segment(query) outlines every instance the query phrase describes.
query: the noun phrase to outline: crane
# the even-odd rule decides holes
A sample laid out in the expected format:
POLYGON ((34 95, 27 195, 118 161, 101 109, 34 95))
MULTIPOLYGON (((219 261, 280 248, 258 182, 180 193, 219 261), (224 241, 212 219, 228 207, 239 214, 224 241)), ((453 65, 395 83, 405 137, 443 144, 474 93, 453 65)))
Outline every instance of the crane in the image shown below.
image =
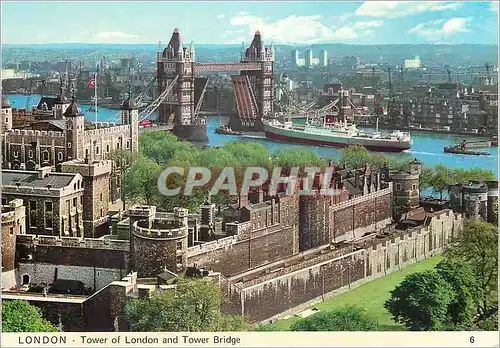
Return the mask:
POLYGON ((490 67, 488 63, 485 64, 485 65, 487 77, 488 86, 489 85, 493 84, 491 83, 492 81, 490 73, 490 69, 489 69, 490 67))

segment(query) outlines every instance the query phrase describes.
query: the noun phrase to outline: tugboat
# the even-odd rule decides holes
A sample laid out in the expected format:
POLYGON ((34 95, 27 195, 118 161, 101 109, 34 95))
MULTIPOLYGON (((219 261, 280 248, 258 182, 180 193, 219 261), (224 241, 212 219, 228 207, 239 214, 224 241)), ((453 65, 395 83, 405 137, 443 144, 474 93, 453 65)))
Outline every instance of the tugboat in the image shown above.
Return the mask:
POLYGON ((444 147, 444 152, 447 153, 458 154, 469 155, 484 156, 488 156, 491 154, 490 153, 478 151, 475 151, 467 149, 465 140, 463 140, 460 144, 444 147))
POLYGON ((491 142, 491 146, 496 147, 498 147, 498 136, 494 136, 491 142))
POLYGON ((222 125, 215 130, 215 133, 219 134, 228 135, 243 135, 244 133, 240 131, 236 131, 232 130, 229 126, 225 125, 222 125))

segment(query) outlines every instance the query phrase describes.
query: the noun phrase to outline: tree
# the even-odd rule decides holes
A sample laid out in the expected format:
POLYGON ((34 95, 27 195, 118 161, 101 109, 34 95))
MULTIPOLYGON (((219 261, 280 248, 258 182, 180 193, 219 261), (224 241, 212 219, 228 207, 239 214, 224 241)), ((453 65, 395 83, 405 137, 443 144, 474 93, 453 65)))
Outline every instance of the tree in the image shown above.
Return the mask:
POLYGON ((312 316, 297 320, 291 326, 291 331, 376 331, 378 327, 378 323, 376 319, 370 316, 361 308, 353 306, 347 306, 341 308, 314 314, 312 316))
POLYGON ((345 165, 348 168, 363 168, 366 164, 370 162, 370 155, 367 149, 361 146, 350 146, 341 150, 340 163, 345 165))
POLYGON ((17 300, 4 300, 2 303, 2 332, 55 332, 59 331, 58 328, 45 319, 44 319, 40 309, 32 305, 25 301, 17 300))
POLYGON ((386 302, 384 306, 393 316, 393 320, 404 325, 409 329, 415 331, 428 331, 441 330, 448 317, 448 308, 455 296, 453 287, 447 282, 435 271, 426 271, 411 274, 404 279, 391 293, 390 297, 386 302))
POLYGON ((498 306, 498 227, 481 220, 466 220, 459 237, 453 240, 448 250, 444 254, 460 263, 469 263, 474 271, 478 292, 475 297, 477 300, 477 309, 480 320, 483 320, 496 313, 492 309, 498 306))
POLYGON ((131 331, 147 332, 180 331, 190 332, 211 331, 240 331, 247 326, 241 317, 226 316, 220 312, 221 302, 221 295, 219 287, 208 278, 196 279, 178 278, 175 289, 156 294, 147 299, 136 299, 127 303, 124 310, 125 316, 129 322, 131 331))
POLYGON ((133 201, 139 202, 143 202, 149 205, 153 203, 153 198, 158 195, 157 178, 162 168, 154 161, 141 155, 125 172, 124 179, 124 185, 126 192, 127 198, 133 201))
POLYGON ((432 180, 434 173, 433 169, 425 166, 423 166, 419 180, 419 190, 422 191, 428 188, 432 187, 432 180))
POLYGON ((448 190, 449 185, 453 182, 453 177, 451 172, 448 168, 443 165, 439 164, 434 169, 434 173, 430 178, 429 183, 435 192, 440 194, 440 199, 443 200, 443 192, 448 190))
POLYGON ((436 265, 436 273, 444 279, 452 288, 454 292, 454 297, 448 305, 448 314, 446 322, 441 325, 449 330, 461 330, 462 327, 469 325, 473 322, 474 316, 476 311, 475 304, 476 282, 472 268, 470 264, 449 259, 445 259, 436 265))

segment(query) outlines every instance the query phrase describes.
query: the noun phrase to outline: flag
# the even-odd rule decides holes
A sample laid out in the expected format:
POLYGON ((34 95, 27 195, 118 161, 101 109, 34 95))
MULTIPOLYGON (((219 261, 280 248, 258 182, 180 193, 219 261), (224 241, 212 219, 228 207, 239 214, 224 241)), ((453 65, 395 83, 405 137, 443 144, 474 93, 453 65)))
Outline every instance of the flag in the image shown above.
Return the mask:
POLYGON ((88 83, 88 87, 91 88, 95 87, 95 79, 93 78, 91 78, 88 83))

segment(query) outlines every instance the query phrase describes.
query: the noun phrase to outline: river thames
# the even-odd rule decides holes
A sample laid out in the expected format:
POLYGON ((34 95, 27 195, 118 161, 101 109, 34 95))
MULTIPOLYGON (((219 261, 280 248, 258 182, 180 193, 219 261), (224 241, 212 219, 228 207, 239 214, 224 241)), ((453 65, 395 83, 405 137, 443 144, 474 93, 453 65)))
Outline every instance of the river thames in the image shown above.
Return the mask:
MULTIPOLYGON (((447 154, 443 153, 443 147, 448 145, 457 143, 464 139, 470 140, 481 139, 470 136, 423 132, 412 132, 413 144, 410 150, 398 154, 386 153, 386 157, 405 159, 418 158, 425 166, 434 166, 440 163, 452 168, 469 168, 478 167, 491 170, 498 176, 498 148, 492 147, 482 150, 489 152, 491 156, 478 156, 447 154)), ((272 152, 286 148, 298 148, 311 150, 325 158, 338 159, 341 149, 334 148, 310 146, 276 142, 266 139, 262 133, 247 133, 242 136, 233 136, 216 134, 215 129, 222 123, 226 123, 227 119, 214 116, 207 118, 207 131, 209 139, 208 145, 219 146, 232 141, 238 141, 257 142, 262 144, 272 152)), ((31 109, 31 105, 37 105, 40 99, 39 95, 28 96, 24 95, 6 95, 7 99, 12 103, 12 107, 21 109, 26 108, 31 109)), ((98 108, 97 119, 101 122, 116 122, 119 111, 103 108, 98 108)), ((81 104, 81 109, 87 120, 95 121, 95 113, 88 110, 90 105, 81 104)), ((152 114, 150 118, 155 118, 156 114, 152 114)))

